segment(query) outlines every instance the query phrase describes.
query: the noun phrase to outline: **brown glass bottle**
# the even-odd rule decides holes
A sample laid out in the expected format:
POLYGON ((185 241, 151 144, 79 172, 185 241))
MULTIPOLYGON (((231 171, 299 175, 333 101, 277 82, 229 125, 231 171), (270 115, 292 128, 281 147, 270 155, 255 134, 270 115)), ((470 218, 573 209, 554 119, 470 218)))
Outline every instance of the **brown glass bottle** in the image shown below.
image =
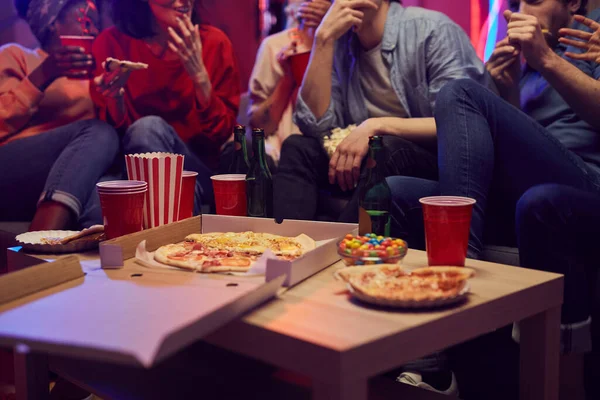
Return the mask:
POLYGON ((227 171, 232 174, 245 174, 248 172, 250 164, 248 152, 245 135, 246 128, 242 125, 236 125, 234 129, 234 151, 231 163, 227 171))
POLYGON ((249 217, 262 217, 269 218, 273 216, 273 184, 272 177, 267 164, 265 146, 265 135, 263 129, 253 129, 252 134, 252 141, 253 157, 246 178, 247 204, 247 212, 249 217))
POLYGON ((374 136, 369 139, 369 154, 366 167, 366 176, 361 184, 360 191, 359 226, 359 234, 364 235, 368 233, 374 233, 380 236, 389 237, 391 225, 391 216, 390 212, 392 199, 390 187, 387 183, 385 173, 385 149, 383 145, 383 137, 379 136, 374 136))

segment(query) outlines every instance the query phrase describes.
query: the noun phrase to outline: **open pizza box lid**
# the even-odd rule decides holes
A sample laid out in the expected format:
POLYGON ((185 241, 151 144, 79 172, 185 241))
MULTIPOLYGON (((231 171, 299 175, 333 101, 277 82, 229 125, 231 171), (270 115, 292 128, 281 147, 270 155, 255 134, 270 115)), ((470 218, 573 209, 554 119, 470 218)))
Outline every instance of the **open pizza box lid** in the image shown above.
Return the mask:
POLYGON ((102 263, 113 267, 119 263, 126 267, 117 269, 87 267, 85 275, 77 256, 59 257, 50 262, 15 251, 9 251, 10 259, 28 268, 0 276, 0 293, 9 293, 0 297, 0 345, 52 354, 149 367, 213 332, 276 295, 285 281, 293 284, 319 271, 338 260, 335 240, 356 229, 356 225, 287 221, 280 225, 265 219, 207 216, 194 218, 115 239, 102 244, 100 249, 102 263), (292 236, 304 233, 324 244, 295 262, 269 262, 266 276, 251 278, 237 276, 193 273, 176 270, 155 270, 137 265, 134 258, 137 245, 144 239, 151 251, 165 244, 181 242, 189 233, 250 230, 292 236))
POLYGON ((317 247, 300 258, 293 261, 287 261, 276 259, 267 259, 265 277, 267 282, 285 274, 284 286, 290 287, 311 276, 338 261, 340 257, 337 253, 337 241, 347 234, 357 232, 357 225, 339 223, 287 220, 280 224, 271 219, 209 215, 205 215, 121 237, 101 244, 100 249, 102 268, 120 268, 134 259, 137 247, 142 241, 146 241, 146 250, 153 251, 161 246, 183 241, 187 235, 195 233, 228 232, 240 232, 251 231, 261 233, 268 233, 292 237, 304 234, 316 241, 317 247))
POLYGON ((241 280, 236 277, 222 277, 218 279, 206 279, 197 274, 177 272, 167 274, 151 272, 136 273, 125 269, 88 271, 85 275, 76 256, 67 256, 46 262, 0 276, 0 346, 17 348, 21 351, 31 351, 138 366, 149 367, 218 329, 276 295, 280 288, 285 276, 266 282, 241 280))

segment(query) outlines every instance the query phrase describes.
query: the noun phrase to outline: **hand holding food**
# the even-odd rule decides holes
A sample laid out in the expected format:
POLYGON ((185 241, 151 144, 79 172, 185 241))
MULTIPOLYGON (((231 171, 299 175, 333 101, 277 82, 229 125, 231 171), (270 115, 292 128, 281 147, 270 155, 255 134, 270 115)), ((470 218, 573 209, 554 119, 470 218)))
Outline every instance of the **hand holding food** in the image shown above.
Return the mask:
POLYGON ((149 66, 147 64, 120 60, 110 57, 109 56, 102 64, 104 70, 103 74, 95 78, 94 81, 99 92, 106 97, 119 97, 123 95, 124 91, 124 87, 132 71, 145 69, 149 66))
POLYGON ((519 49, 529 66, 537 70, 541 69, 546 59, 554 53, 547 43, 548 33, 544 33, 539 21, 537 17, 521 13, 516 13, 506 10, 504 16, 508 23, 507 35, 510 44, 519 49))
POLYGON ((333 185, 336 181, 343 191, 350 190, 356 187, 359 181, 362 162, 368 151, 369 138, 377 133, 376 119, 368 119, 352 130, 350 133, 337 147, 329 163, 329 182, 333 185))
POLYGON ((317 31, 317 36, 323 40, 328 41, 335 41, 353 28, 357 29, 361 26, 364 15, 364 10, 375 10, 379 7, 376 2, 372 0, 347 0, 343 1, 335 1, 331 6, 321 22, 317 31))

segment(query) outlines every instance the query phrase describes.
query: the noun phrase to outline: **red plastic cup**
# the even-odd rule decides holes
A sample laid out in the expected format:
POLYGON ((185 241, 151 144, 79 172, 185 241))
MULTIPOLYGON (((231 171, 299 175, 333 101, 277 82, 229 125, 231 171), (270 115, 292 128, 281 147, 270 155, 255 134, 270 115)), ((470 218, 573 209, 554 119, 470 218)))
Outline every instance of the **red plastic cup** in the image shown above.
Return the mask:
MULTIPOLYGON (((95 38, 92 36, 77 36, 61 35, 60 38, 61 46, 65 47, 70 46, 80 47, 84 48, 86 54, 92 54, 92 48, 93 42, 95 38)), ((76 78, 68 78, 71 79, 79 79, 83 80, 90 79, 91 75, 86 77, 76 78)))
POLYGON ((471 198, 450 196, 434 196, 419 199, 422 205, 425 229, 426 247, 429 266, 464 266, 466 258, 473 204, 477 201, 471 198))
POLYGON ((292 74, 294 78, 296 85, 299 87, 302 83, 305 72, 309 63, 311 52, 309 51, 307 52, 295 54, 289 57, 289 61, 291 66, 292 74))
POLYGON ((147 190, 147 183, 140 181, 110 181, 97 183, 97 188, 100 200, 107 239, 111 239, 143 230, 143 214, 145 199, 147 190))
POLYGON ((179 216, 178 220, 181 220, 189 218, 193 216, 194 205, 195 199, 195 191, 197 172, 189 171, 183 171, 182 178, 182 190, 179 211, 179 216))
POLYGON ((226 174, 222 175, 216 175, 211 177, 213 184, 216 207, 216 211, 218 215, 242 216, 247 216, 247 207, 245 175, 241 174, 226 174))

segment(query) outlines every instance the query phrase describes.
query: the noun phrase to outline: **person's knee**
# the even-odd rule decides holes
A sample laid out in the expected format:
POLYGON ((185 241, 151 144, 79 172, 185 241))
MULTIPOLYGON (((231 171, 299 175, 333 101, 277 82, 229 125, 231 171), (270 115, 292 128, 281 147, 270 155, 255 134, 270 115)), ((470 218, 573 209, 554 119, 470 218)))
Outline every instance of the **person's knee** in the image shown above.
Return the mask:
POLYGON ((561 185, 553 184, 543 184, 531 188, 524 193, 518 201, 516 207, 516 214, 517 228, 519 229, 526 225, 537 223, 548 222, 550 219, 558 217, 557 213, 561 208, 561 204, 564 194, 561 185))
POLYGON ((110 125, 104 121, 92 119, 93 120, 87 120, 83 122, 83 128, 80 132, 88 135, 94 143, 94 148, 102 151, 103 154, 113 158, 117 155, 120 145, 120 139, 115 129, 110 125))
POLYGON ((281 149, 280 163, 290 160, 296 161, 299 159, 313 158, 317 152, 324 151, 318 139, 301 135, 290 135, 283 143, 281 149))
POLYGON ((157 116, 146 116, 139 119, 129 126, 123 139, 123 144, 125 152, 134 151, 140 151, 144 149, 148 151, 160 151, 162 147, 157 145, 172 142, 173 131, 172 127, 162 118, 157 116))
POLYGON ((466 79, 459 79, 453 80, 445 84, 437 95, 436 98, 436 114, 445 110, 450 109, 452 105, 454 105, 461 99, 469 96, 474 92, 483 88, 480 84, 473 80, 464 78, 466 79))

